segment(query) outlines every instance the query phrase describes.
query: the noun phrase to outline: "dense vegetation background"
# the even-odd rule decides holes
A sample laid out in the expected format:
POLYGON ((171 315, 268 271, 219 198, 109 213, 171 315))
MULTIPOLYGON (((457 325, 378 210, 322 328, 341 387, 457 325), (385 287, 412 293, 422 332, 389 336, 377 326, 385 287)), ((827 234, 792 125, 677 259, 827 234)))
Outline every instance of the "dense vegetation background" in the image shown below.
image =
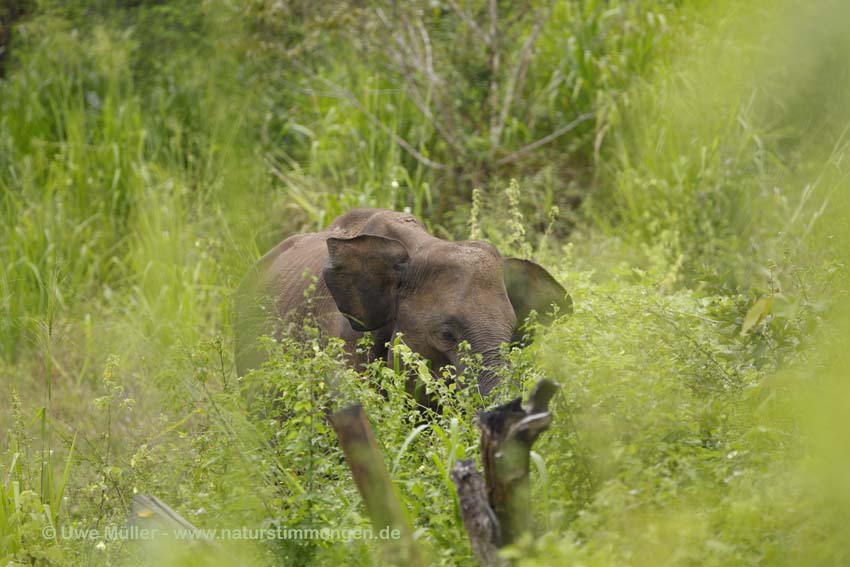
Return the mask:
POLYGON ((390 369, 377 365, 359 376, 342 364, 339 345, 318 349, 318 340, 280 345, 268 367, 238 381, 231 362, 230 295, 247 266, 286 234, 318 228, 352 206, 408 207, 441 237, 487 237, 504 252, 539 260, 570 289, 577 311, 540 335, 533 347, 509 354, 515 364, 498 401, 519 394, 543 374, 561 383, 553 427, 536 446, 533 480, 538 536, 509 551, 524 564, 641 565, 840 565, 848 562, 850 388, 847 379, 848 127, 850 123, 850 9, 845 2, 603 0, 383 2, 0 0, 0 429, 0 563, 106 565, 168 560, 178 564, 372 564, 382 557, 374 541, 227 541, 215 558, 132 542, 43 537, 44 526, 94 528, 123 524, 134 493, 156 494, 200 527, 287 526, 354 528, 369 525, 323 411, 356 399, 365 405, 423 550, 434 564, 473 565, 448 476, 452 462, 478 451, 472 400, 435 385, 445 412, 424 421, 401 393, 404 368, 420 364, 412 354, 390 369), (284 393, 272 409, 288 419, 255 419, 270 408, 248 408, 240 390, 256 384, 284 393), (390 392, 389 402, 376 393, 375 381, 390 392))

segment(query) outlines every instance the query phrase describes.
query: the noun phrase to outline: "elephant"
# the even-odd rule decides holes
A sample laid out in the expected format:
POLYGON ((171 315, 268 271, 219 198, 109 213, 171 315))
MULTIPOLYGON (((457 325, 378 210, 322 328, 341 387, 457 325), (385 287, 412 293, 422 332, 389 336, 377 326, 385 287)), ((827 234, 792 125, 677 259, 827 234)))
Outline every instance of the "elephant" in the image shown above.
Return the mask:
MULTIPOLYGON (((501 345, 516 339, 517 327, 533 309, 543 317, 556 305, 560 314, 571 312, 573 302, 565 290, 544 268, 528 260, 502 257, 494 246, 484 241, 449 241, 430 235, 422 222, 411 214, 381 209, 353 209, 336 219, 321 232, 291 236, 272 249, 252 266, 236 292, 236 363, 239 376, 261 365, 267 355, 256 342, 260 335, 280 336, 299 327, 305 316, 312 316, 323 335, 342 338, 352 365, 383 357, 392 362, 392 344, 398 333, 409 348, 428 360, 436 377, 447 364, 462 370, 460 342, 467 341, 472 354, 480 354, 485 365, 476 383, 482 397, 487 396, 499 381, 497 369, 506 363, 500 358, 501 345), (357 354, 356 343, 367 332, 375 337, 370 352, 357 354)), ((410 380, 406 389, 422 403, 428 402, 410 380)))

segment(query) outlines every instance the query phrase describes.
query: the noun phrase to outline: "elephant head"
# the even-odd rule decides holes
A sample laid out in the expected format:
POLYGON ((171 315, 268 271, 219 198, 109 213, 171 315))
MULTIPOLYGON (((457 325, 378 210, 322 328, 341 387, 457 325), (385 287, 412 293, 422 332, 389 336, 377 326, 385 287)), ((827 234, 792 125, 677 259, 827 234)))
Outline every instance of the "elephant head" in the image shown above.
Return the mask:
POLYGON ((505 363, 500 359, 500 345, 516 337, 517 326, 534 309, 543 317, 556 304, 560 313, 571 312, 572 302, 566 292, 546 270, 531 261, 518 259, 503 259, 492 245, 479 241, 452 242, 434 238, 410 247, 396 239, 372 234, 365 234, 351 238, 327 238, 329 257, 323 271, 323 277, 339 310, 357 332, 375 331, 377 336, 390 337, 402 332, 404 343, 431 362, 432 371, 437 372, 447 364, 461 369, 460 343, 467 340, 473 353, 481 354, 486 368, 479 377, 479 392, 487 395, 499 381, 493 369, 505 363))

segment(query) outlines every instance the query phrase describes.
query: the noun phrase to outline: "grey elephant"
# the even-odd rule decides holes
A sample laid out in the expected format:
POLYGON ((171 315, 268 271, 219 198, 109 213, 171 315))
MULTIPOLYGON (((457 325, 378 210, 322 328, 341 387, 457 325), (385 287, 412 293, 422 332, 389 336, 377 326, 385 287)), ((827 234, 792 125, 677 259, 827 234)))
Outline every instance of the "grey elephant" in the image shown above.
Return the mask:
MULTIPOLYGON (((482 241, 452 242, 429 235, 421 221, 409 214, 379 209, 355 209, 337 218, 322 232, 291 236, 263 256, 249 271, 236 293, 236 359, 239 375, 259 366, 267 356, 256 340, 261 335, 279 336, 299 326, 306 315, 312 315, 324 335, 342 338, 354 365, 380 357, 392 359, 391 344, 399 332, 405 344, 428 360, 437 376, 447 364, 461 369, 460 341, 468 341, 472 353, 481 354, 485 368, 478 377, 478 390, 485 397, 499 382, 495 369, 504 364, 500 357, 500 344, 512 341, 517 326, 533 309, 544 316, 555 305, 560 313, 571 312, 572 302, 564 289, 545 269, 530 261, 512 258, 504 260, 494 246, 482 241), (355 344, 368 331, 374 335, 372 352, 357 354, 355 344)), ((413 392, 415 383, 408 383, 408 391, 413 392)))

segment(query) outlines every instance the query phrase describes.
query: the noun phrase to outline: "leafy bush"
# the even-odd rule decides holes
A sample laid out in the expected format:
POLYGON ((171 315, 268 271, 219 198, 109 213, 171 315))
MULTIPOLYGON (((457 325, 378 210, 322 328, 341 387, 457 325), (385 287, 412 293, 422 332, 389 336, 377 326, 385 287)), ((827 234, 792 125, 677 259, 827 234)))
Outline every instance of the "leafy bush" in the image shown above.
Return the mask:
POLYGON ((353 206, 410 207, 440 237, 487 238, 504 253, 542 262, 571 291, 576 312, 537 332, 534 345, 505 353, 513 363, 489 404, 519 396, 544 375, 562 385, 553 403, 553 426, 534 447, 532 481, 537 534, 505 551, 521 564, 845 564, 847 489, 847 269, 847 64, 846 7, 837 0, 819 0, 804 6, 662 1, 447 2, 351 5, 340 2, 104 2, 81 0, 68 3, 41 2, 14 24, 0 88, 0 369, 5 390, 0 425, 8 433, 0 455, 0 562, 15 564, 228 564, 372 564, 382 559, 379 542, 322 540, 226 541, 213 557, 166 544, 42 537, 45 526, 87 529, 124 524, 134 493, 156 494, 198 527, 368 527, 368 520, 325 414, 353 402, 363 404, 422 551, 435 564, 473 564, 448 473, 456 459, 476 456, 480 440, 472 417, 482 403, 473 387, 475 360, 466 375, 433 377, 422 360, 399 343, 395 360, 354 370, 345 364, 342 346, 306 322, 300 336, 269 344, 269 363, 246 376, 236 377, 231 354, 230 295, 247 266, 285 234, 316 228, 353 206), (404 391, 410 373, 424 381, 442 410, 420 409, 404 391))

